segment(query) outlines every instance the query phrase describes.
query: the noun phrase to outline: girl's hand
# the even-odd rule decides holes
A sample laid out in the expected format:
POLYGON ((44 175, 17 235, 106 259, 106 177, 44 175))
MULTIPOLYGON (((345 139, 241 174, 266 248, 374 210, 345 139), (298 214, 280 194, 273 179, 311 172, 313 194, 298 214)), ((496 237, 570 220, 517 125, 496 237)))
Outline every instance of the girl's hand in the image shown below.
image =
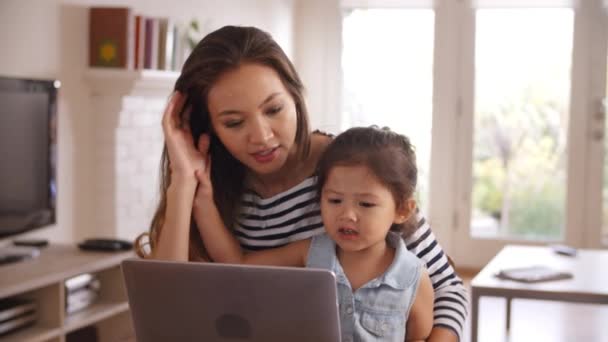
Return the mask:
POLYGON ((209 138, 208 134, 202 134, 195 146, 189 124, 189 120, 191 112, 191 108, 187 108, 183 118, 179 118, 186 100, 186 96, 176 91, 173 95, 167 106, 163 115, 162 122, 163 132, 168 153, 170 169, 173 176, 182 177, 189 179, 196 180, 195 171, 200 170, 205 171, 205 163, 208 154, 209 138))

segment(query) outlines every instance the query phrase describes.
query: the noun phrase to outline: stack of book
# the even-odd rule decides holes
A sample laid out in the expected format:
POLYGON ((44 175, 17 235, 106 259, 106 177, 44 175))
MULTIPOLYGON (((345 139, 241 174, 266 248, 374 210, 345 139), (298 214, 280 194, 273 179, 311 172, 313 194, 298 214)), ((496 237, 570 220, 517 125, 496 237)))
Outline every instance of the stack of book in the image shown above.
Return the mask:
POLYGON ((65 302, 66 312, 68 315, 83 309, 93 304, 99 295, 100 287, 100 281, 96 276, 88 273, 85 273, 69 279, 65 281, 65 294, 66 304, 65 302))
POLYGON ((178 60, 180 45, 178 26, 168 18, 157 18, 140 15, 135 15, 129 7, 90 7, 89 12, 89 67, 108 67, 128 69, 176 70, 181 67, 181 61, 178 60))
POLYGON ((9 298, 0 300, 0 336, 10 333, 17 329, 31 325, 35 323, 37 318, 37 306, 35 302, 31 300, 14 298, 9 298))

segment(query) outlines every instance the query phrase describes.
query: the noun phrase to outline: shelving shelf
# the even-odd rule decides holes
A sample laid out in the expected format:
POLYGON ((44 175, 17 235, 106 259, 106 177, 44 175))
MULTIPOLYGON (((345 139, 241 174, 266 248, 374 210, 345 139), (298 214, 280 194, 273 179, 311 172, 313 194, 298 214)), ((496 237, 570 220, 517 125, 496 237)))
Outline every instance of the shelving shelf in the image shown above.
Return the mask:
POLYGON ((0 266, 0 299, 9 298, 26 298, 37 302, 37 321, 32 325, 1 336, 1 341, 64 342, 68 334, 86 326, 92 325, 96 327, 100 342, 107 341, 116 341, 119 335, 121 341, 135 340, 120 264, 122 260, 134 256, 133 252, 99 252, 81 251, 76 246, 53 244, 41 250, 40 255, 36 258, 12 264, 0 266), (65 311, 65 280, 83 273, 94 273, 100 281, 100 292, 95 302, 83 310, 67 315, 65 311))
POLYGON ((64 324, 63 332, 68 333, 75 330, 113 316, 128 311, 129 307, 127 302, 121 301, 123 302, 99 302, 86 309, 72 314, 66 317, 64 324))
POLYGON ((31 327, 16 331, 12 333, 0 337, 1 341, 11 342, 15 342, 28 341, 32 342, 49 341, 62 336, 62 330, 59 328, 53 328, 49 326, 39 325, 38 324, 31 327))
POLYGON ((91 89, 93 95, 121 95, 130 94, 134 95, 145 94, 163 94, 167 97, 181 73, 175 71, 153 70, 128 70, 113 68, 98 68, 88 68, 84 74, 84 79, 91 89))

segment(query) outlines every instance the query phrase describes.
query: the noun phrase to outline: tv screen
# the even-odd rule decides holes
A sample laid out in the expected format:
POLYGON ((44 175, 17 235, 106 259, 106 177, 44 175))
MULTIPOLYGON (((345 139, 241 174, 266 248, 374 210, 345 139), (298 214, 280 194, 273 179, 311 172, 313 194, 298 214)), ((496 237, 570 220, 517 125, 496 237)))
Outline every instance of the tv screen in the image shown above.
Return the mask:
POLYGON ((58 81, 50 80, 36 80, 4 77, 0 77, 0 238, 16 234, 55 223, 55 214, 57 190, 56 185, 56 116, 58 81))

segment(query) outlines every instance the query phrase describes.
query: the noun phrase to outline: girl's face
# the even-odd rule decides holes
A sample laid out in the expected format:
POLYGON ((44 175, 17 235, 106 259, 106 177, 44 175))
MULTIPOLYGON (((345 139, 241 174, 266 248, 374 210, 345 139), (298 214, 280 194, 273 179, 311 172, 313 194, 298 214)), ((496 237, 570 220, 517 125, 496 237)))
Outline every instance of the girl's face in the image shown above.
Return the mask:
POLYGON ((366 166, 356 165, 358 166, 338 166, 331 168, 321 194, 321 209, 323 222, 327 233, 343 251, 361 251, 385 242, 386 236, 392 224, 404 222, 409 215, 408 210, 400 210, 396 207, 396 203, 390 190, 382 184, 366 166))
POLYGON ((231 154, 253 172, 261 175, 274 173, 282 168, 290 154, 294 152, 295 139, 297 127, 297 116, 294 100, 284 86, 279 76, 272 68, 257 64, 244 64, 238 68, 223 74, 211 88, 207 100, 213 128, 219 138, 231 154))

